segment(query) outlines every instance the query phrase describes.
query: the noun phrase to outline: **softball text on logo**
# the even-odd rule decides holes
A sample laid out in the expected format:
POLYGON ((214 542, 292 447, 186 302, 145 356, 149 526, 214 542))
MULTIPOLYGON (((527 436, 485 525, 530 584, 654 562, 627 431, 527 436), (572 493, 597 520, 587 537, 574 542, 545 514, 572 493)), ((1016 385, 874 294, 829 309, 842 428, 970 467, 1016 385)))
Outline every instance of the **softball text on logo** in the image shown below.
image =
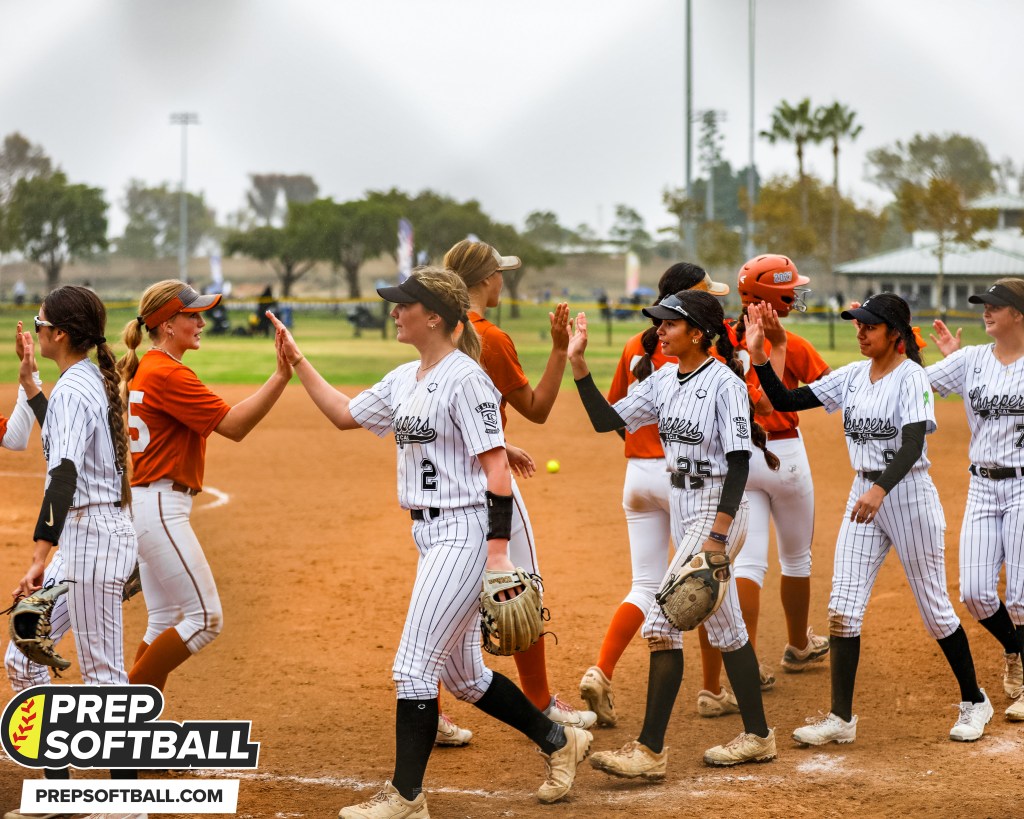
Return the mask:
POLYGON ((257 768, 259 744, 249 740, 251 721, 200 721, 179 723, 158 720, 165 704, 159 689, 146 685, 112 686, 61 685, 32 687, 19 693, 3 710, 1 739, 5 751, 14 762, 29 768, 57 768, 69 766, 80 768, 257 768))

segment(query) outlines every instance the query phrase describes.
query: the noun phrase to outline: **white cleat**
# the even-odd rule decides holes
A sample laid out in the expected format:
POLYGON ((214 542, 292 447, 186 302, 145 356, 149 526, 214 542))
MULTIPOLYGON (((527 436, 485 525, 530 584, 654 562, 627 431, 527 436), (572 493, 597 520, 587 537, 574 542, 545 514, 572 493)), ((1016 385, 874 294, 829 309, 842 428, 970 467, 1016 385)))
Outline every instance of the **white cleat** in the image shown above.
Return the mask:
POLYGON ((982 688, 984 699, 982 703, 961 702, 958 706, 959 710, 959 717, 950 732, 950 739, 954 741, 969 742, 978 740, 984 733, 985 727, 993 716, 993 706, 982 688))
POLYGON ((439 714, 437 730, 435 738, 435 745, 453 747, 459 747, 467 745, 470 741, 473 735, 471 731, 460 727, 453 723, 444 713, 439 714))
POLYGON ((577 709, 553 695, 549 705, 543 712, 549 719, 560 724, 586 730, 593 726, 597 719, 597 715, 593 711, 577 709))
POLYGON ((846 722, 831 712, 822 719, 807 718, 808 725, 798 728, 793 732, 792 737, 797 743, 806 746, 818 746, 833 742, 841 744, 852 743, 856 737, 857 716, 853 715, 850 721, 846 722))

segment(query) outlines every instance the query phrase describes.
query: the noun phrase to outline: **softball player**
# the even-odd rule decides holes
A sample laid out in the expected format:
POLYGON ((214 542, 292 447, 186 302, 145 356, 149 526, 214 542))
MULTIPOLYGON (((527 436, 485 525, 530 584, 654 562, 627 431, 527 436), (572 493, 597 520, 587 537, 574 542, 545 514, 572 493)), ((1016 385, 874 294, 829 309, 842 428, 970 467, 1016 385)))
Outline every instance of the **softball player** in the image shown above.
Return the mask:
MULTIPOLYGON (((673 538, 679 545, 671 565, 678 567, 698 551, 725 551, 733 556, 741 547, 746 528, 747 508, 743 496, 753 436, 760 449, 765 447, 764 431, 753 422, 750 404, 719 301, 709 293, 690 290, 669 297, 642 312, 659 323, 657 331, 662 353, 678 358, 677 366, 664 366, 633 388, 626 397, 610 406, 595 386, 584 357, 587 340, 585 317, 581 314, 569 348, 569 359, 580 395, 597 432, 657 423, 671 473, 671 507, 673 538), (711 341, 717 336, 717 350, 728 365, 710 356, 711 341)), ((592 758, 592 766, 616 776, 654 781, 665 778, 667 759, 664 737, 683 673, 682 634, 670 625, 659 606, 650 606, 642 631, 651 649, 647 704, 644 723, 639 737, 617 750, 597 753, 592 758)), ((776 757, 775 734, 766 724, 762 702, 757 658, 747 636, 736 597, 735 584, 730 582, 723 605, 706 622, 712 643, 722 649, 727 672, 734 687, 745 730, 732 742, 709 749, 704 756, 706 764, 728 766, 746 762, 766 762, 776 757)), ((765 459, 777 466, 777 459, 765 450, 765 459)))
POLYGON ((277 343, 318 408, 340 429, 366 428, 380 437, 393 432, 397 445, 399 504, 411 512, 413 538, 420 555, 412 596, 393 670, 397 696, 395 769, 392 780, 370 801, 340 810, 341 819, 360 817, 416 818, 428 816, 422 781, 437 732, 439 679, 456 696, 522 732, 538 745, 547 760, 547 778, 537 793, 541 802, 553 802, 567 795, 592 739, 588 731, 551 721, 508 679, 483 665, 479 632, 479 597, 484 569, 511 570, 507 554, 512 515, 511 479, 498 406, 500 397, 478 363, 480 341, 468 318, 469 297, 463 281, 451 271, 422 267, 401 285, 377 290, 382 297, 392 303, 398 341, 415 346, 420 359, 396 368, 371 388, 351 399, 330 386, 303 356, 289 333, 276 318, 277 343))
MULTIPOLYGON (((832 591, 829 603, 832 697, 830 714, 792 733, 795 740, 804 745, 853 742, 858 719, 852 712, 853 692, 860 650, 860 633, 867 602, 880 567, 892 545, 898 554, 928 632, 937 641, 958 680, 961 696, 958 719, 950 732, 951 740, 972 741, 981 737, 993 711, 989 699, 978 686, 968 640, 949 599, 945 581, 944 550, 945 522, 937 491, 929 475, 925 436, 936 429, 931 389, 923 369, 906 302, 891 293, 871 296, 862 306, 842 313, 843 319, 856 321, 861 353, 870 360, 851 363, 806 386, 789 391, 776 377, 764 348, 765 334, 779 331, 778 319, 769 305, 752 305, 748 310, 747 345, 762 385, 775 409, 793 412, 823 405, 829 414, 842 410, 850 460, 856 472, 836 546, 832 591)), ((774 356, 786 344, 775 343, 774 356)))
MULTIPOLYGON (((632 568, 632 587, 614 613, 600 647, 596 664, 587 669, 580 683, 580 693, 590 709, 596 713, 599 725, 614 726, 617 721, 611 682, 616 664, 630 642, 642 626, 675 548, 671 533, 669 469, 656 427, 652 425, 623 432, 627 462, 623 491, 623 507, 626 519, 632 568)), ((607 397, 609 404, 623 399, 635 385, 666 364, 677 361, 661 352, 656 327, 651 327, 627 341, 619 360, 607 397)), ((721 296, 729 294, 729 285, 715 282, 698 265, 682 262, 670 266, 659 279, 657 302, 682 290, 697 289, 721 296)))
MULTIPOLYGON (((753 459, 745 491, 751 509, 745 544, 735 563, 734 572, 743 619, 755 649, 761 591, 768 566, 769 526, 774 522, 781 569, 780 592, 789 638, 780 663, 786 672, 796 673, 824 660, 828 653, 828 639, 814 634, 808 623, 810 596, 811 549, 814 527, 814 486, 803 441, 798 430, 799 414, 775 411, 761 389, 756 373, 750 366, 745 340, 745 324, 742 316, 734 326, 738 341, 737 357, 744 363, 745 375, 758 420, 768 433, 768 447, 783 464, 778 471, 769 470, 761 459, 753 459)), ((743 305, 769 303, 780 317, 806 309, 803 299, 809 279, 800 275, 794 263, 786 256, 765 253, 749 260, 738 270, 738 289, 743 305)), ((784 329, 787 352, 775 373, 789 389, 816 380, 831 370, 809 342, 784 329)), ((704 690, 698 694, 698 712, 703 716, 716 716, 737 710, 730 692, 719 687, 721 663, 719 652, 709 645, 705 632, 700 630, 704 690)), ((762 688, 771 687, 776 679, 767 668, 762 668, 762 688)))
MULTIPOLYGON (((460 275, 469 290, 471 305, 468 316, 481 341, 480 364, 501 395, 499 409, 503 430, 507 425, 506 405, 510 404, 526 419, 539 424, 546 421, 556 400, 567 360, 569 309, 566 303, 558 304, 554 312, 549 314, 552 348, 545 371, 534 390, 520 364, 514 343, 507 334, 484 317, 487 309, 499 306, 503 283, 503 271, 520 268, 521 260, 514 256, 502 256, 491 246, 480 241, 463 240, 452 247, 444 256, 444 266, 460 275)), ((585 729, 593 725, 598 716, 591 711, 578 710, 551 693, 546 667, 545 642, 542 638, 529 649, 514 655, 522 689, 534 705, 555 721, 585 729)), ((535 574, 541 574, 531 522, 514 474, 529 477, 535 471, 532 459, 525 451, 505 445, 512 470, 513 522, 508 555, 513 564, 535 574)), ((443 716, 437 738, 441 744, 453 744, 450 732, 443 716)), ((456 729, 470 735, 465 729, 456 729)))
POLYGON ((279 355, 275 372, 254 395, 232 407, 208 389, 182 360, 186 352, 199 349, 204 321, 202 313, 218 305, 222 295, 202 295, 178 280, 165 280, 148 287, 140 299, 138 318, 127 323, 122 337, 128 351, 117 364, 128 414, 133 465, 134 518, 138 535, 140 576, 148 612, 148 625, 128 677, 133 684, 150 684, 163 690, 170 672, 209 643, 222 631, 223 613, 212 571, 189 521, 194 498, 202 490, 207 436, 215 432, 237 442, 243 439, 270 410, 291 378, 291 366, 279 355), (153 346, 140 359, 137 355, 144 327, 153 346))
MULTIPOLYGON (((113 353, 104 338, 106 314, 103 304, 90 289, 66 285, 51 292, 43 302, 35 322, 41 355, 55 361, 61 374, 50 395, 41 431, 48 473, 42 505, 34 533, 33 559, 13 595, 27 595, 47 584, 70 581, 68 592, 57 599, 51 617, 51 637, 57 641, 73 630, 82 678, 87 685, 122 685, 128 683, 123 654, 122 589, 137 560, 136 536, 128 512, 132 495, 128 482, 128 442, 113 353), (87 356, 95 347, 98 367, 87 356), (52 560, 46 565, 51 549, 59 544, 52 560)), ((51 682, 47 667, 32 663, 9 642, 5 656, 5 668, 14 691, 51 682)), ((115 778, 134 778, 134 771, 111 772, 115 778)), ((49 777, 67 778, 67 770, 46 772, 49 777)), ((26 356, 33 353, 31 339, 24 340, 26 356)))
POLYGON ((947 358, 925 369, 933 387, 942 397, 954 393, 965 397, 964 406, 972 436, 969 449, 971 475, 959 549, 961 598, 972 615, 1002 644, 1004 652, 1004 693, 1014 701, 1005 712, 1009 720, 1024 721, 1024 682, 1020 657, 1024 649, 1024 447, 1024 313, 1024 280, 1015 278, 999 279, 986 293, 971 296, 968 301, 984 305, 984 326, 993 343, 959 349, 960 331, 954 337, 940 320, 935 320, 936 335, 931 336, 947 358), (997 596, 1001 565, 1006 567, 1006 604, 997 596))

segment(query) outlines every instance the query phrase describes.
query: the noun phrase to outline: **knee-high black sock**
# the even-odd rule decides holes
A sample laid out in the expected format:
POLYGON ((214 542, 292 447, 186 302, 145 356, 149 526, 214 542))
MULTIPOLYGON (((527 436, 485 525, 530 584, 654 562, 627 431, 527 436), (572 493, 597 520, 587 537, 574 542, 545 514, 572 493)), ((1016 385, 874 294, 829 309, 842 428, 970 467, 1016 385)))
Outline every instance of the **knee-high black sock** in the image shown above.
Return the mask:
POLYGON ((998 640, 1007 654, 1021 652, 1021 647, 1018 643, 1015 628, 1002 601, 1001 600, 998 610, 992 615, 978 622, 998 640))
POLYGON ((44 778, 55 780, 59 780, 70 779, 70 768, 64 767, 66 768, 52 769, 44 769, 44 778))
POLYGON ((396 712, 396 747, 395 764, 392 784, 405 800, 414 800, 422 790, 423 778, 436 736, 439 712, 438 702, 435 698, 430 700, 398 700, 396 712))
POLYGON ((967 636, 962 626, 958 626, 957 630, 950 635, 937 641, 954 673, 960 688, 962 702, 983 703, 984 696, 978 687, 974 665, 967 636))
POLYGON ((831 712, 848 723, 852 718, 852 704, 860 651, 860 635, 853 637, 830 636, 831 705, 831 712))
POLYGON ((650 657, 646 708, 643 726, 638 740, 655 753, 661 753, 664 746, 664 738, 683 676, 684 664, 682 649, 671 649, 651 652, 650 657))
POLYGON ((1017 644, 1020 652, 1024 657, 1024 624, 1015 626, 1015 633, 1017 644))
POLYGON ((739 649, 729 652, 722 652, 723 663, 739 707, 744 725, 744 732, 767 738, 769 732, 763 707, 758 661, 753 647, 749 641, 739 649))
POLYGON ((534 742, 545 753, 549 755, 565 746, 566 741, 563 726, 552 721, 533 705, 523 692, 506 677, 494 671, 492 683, 485 693, 475 704, 477 708, 521 732, 534 742))

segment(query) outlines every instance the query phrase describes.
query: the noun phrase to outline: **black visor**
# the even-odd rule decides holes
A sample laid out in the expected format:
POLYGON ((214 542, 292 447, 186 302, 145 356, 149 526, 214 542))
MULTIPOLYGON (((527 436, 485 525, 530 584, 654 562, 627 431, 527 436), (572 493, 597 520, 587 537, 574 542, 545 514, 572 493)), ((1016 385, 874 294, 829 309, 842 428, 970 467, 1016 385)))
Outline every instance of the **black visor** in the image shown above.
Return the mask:
POLYGON ((996 284, 989 288, 985 293, 981 294, 971 295, 967 300, 973 304, 988 304, 994 306, 1012 306, 1024 315, 1024 301, 1011 290, 1003 285, 996 284))
POLYGON ((686 309, 676 294, 668 296, 655 305, 643 309, 641 313, 657 322, 664 320, 673 320, 684 319, 710 337, 714 337, 715 333, 704 326, 702 322, 693 317, 686 309))
POLYGON ((435 294, 418 280, 414 274, 397 286, 378 288, 376 293, 387 302, 398 304, 407 304, 420 303, 429 310, 441 316, 449 326, 453 327, 461 321, 465 322, 468 318, 455 308, 446 304, 435 294))

